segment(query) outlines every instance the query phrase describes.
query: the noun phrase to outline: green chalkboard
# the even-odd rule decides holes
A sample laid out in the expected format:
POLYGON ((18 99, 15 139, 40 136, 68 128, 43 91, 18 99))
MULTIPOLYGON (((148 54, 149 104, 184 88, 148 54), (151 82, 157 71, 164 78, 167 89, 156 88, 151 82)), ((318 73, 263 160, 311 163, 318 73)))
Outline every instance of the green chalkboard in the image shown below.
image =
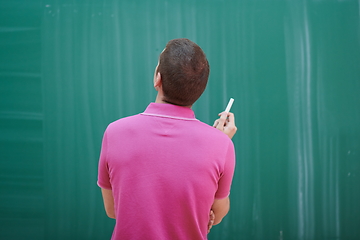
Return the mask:
POLYGON ((106 217, 99 188, 96 184, 98 159, 103 131, 110 122, 122 117, 142 112, 148 103, 155 100, 152 78, 159 54, 169 39, 184 37, 191 39, 200 45, 208 56, 211 68, 209 84, 204 94, 193 108, 198 119, 211 124, 232 96, 235 100, 232 110, 235 114, 238 132, 234 139, 237 155, 237 164, 231 195, 231 210, 222 223, 212 229, 208 239, 225 240, 329 240, 360 240, 360 18, 358 1, 256 0, 161 1, 57 0, 41 1, 16 0, 0 2, 0 239, 109 239, 115 222, 106 217))

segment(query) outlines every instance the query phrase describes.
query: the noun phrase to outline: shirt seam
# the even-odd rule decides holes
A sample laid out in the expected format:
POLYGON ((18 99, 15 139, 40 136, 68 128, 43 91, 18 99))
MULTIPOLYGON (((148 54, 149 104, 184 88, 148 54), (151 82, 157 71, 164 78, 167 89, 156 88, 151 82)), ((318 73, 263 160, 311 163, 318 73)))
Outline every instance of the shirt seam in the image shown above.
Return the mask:
POLYGON ((164 115, 160 114, 144 113, 139 113, 142 115, 152 116, 159 117, 169 118, 181 120, 188 120, 195 121, 199 121, 198 119, 194 118, 179 117, 175 116, 164 115))

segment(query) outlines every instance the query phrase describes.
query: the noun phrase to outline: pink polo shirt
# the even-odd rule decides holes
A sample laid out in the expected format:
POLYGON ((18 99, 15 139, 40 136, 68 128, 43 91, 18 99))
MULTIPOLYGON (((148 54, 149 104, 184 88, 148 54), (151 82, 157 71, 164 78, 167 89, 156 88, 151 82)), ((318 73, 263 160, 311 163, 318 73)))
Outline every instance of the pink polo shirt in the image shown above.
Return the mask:
POLYGON ((235 164, 235 156, 233 143, 224 133, 196 119, 193 111, 189 108, 169 104, 151 103, 143 113, 120 119, 112 123, 107 127, 103 139, 99 163, 98 184, 101 188, 112 189, 115 205, 116 223, 113 234, 111 239, 137 239, 172 240, 207 239, 207 229, 210 209, 215 198, 221 199, 229 195, 235 164))

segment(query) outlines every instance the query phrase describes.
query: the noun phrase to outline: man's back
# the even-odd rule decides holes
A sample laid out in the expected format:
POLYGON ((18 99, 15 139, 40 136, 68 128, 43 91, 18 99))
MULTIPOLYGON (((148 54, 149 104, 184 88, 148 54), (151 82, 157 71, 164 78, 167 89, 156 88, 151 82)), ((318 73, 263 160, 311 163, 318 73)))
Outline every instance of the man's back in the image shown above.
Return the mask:
POLYGON ((144 113, 119 120, 109 125, 104 136, 99 166, 99 186, 106 189, 112 189, 117 220, 112 239, 206 239, 209 214, 214 198, 224 198, 228 196, 235 164, 234 148, 231 140, 223 133, 195 119, 192 109, 169 104, 151 103, 144 113))

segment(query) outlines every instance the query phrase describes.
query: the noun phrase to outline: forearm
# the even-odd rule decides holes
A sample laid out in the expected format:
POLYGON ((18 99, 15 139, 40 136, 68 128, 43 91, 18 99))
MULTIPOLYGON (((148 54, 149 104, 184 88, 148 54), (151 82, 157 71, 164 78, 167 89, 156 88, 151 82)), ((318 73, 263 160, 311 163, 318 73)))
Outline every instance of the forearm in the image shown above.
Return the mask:
POLYGON ((228 196, 227 198, 221 199, 215 199, 213 205, 212 204, 212 209, 214 213, 215 217, 213 225, 215 225, 219 224, 229 211, 230 207, 230 201, 228 196))
POLYGON ((111 218, 115 219, 116 217, 115 215, 114 200, 112 192, 112 190, 104 189, 102 187, 101 191, 102 191, 103 200, 106 213, 109 218, 111 218))

